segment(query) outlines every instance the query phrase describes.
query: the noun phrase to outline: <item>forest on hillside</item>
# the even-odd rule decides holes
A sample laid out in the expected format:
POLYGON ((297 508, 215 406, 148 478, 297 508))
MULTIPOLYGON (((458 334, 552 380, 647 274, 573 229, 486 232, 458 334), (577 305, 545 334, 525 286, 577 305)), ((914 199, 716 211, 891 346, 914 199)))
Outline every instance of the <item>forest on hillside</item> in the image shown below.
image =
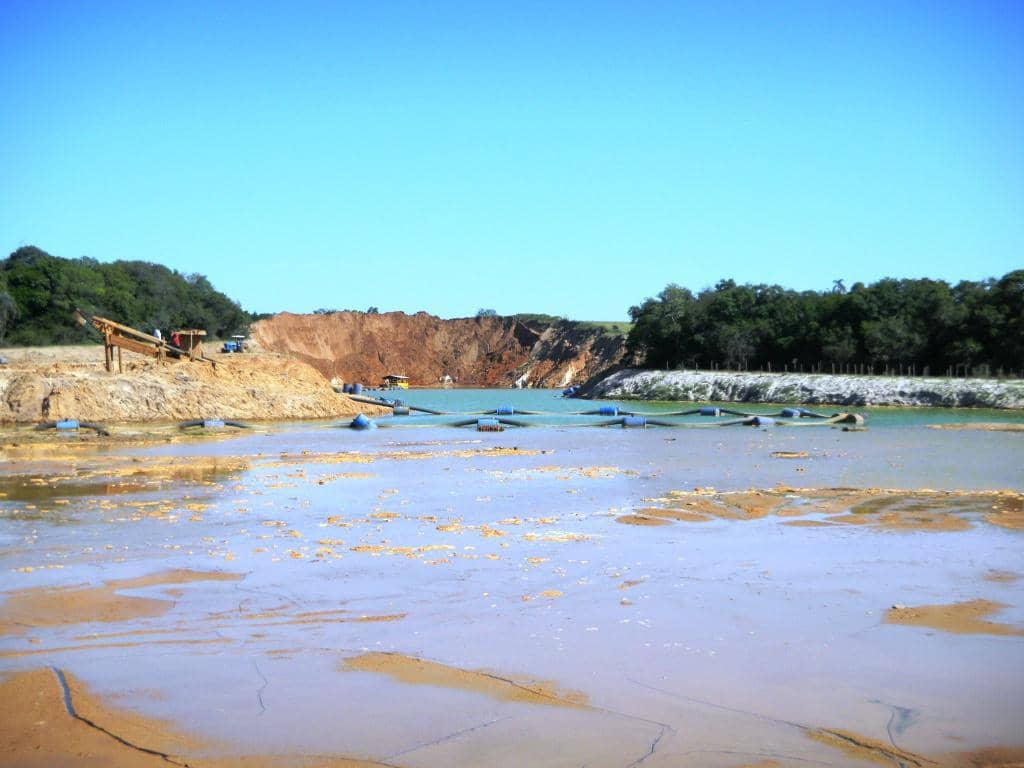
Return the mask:
POLYGON ((674 283, 629 311, 634 324, 626 344, 640 364, 653 368, 680 368, 881 373, 898 371, 926 375, 995 375, 1024 372, 1024 270, 1015 270, 999 278, 950 284, 940 280, 886 278, 870 284, 857 283, 848 289, 838 280, 830 291, 795 291, 775 285, 754 285, 725 280, 696 294, 674 283))
POLYGON ((205 329, 212 337, 224 337, 242 331, 254 319, 239 304, 214 288, 205 276, 198 274, 183 275, 164 266, 143 261, 121 261, 102 263, 90 258, 67 259, 53 256, 34 246, 18 248, 0 263, 0 343, 17 346, 84 343, 98 340, 94 330, 74 323, 74 309, 103 316, 144 331, 195 328, 205 329))

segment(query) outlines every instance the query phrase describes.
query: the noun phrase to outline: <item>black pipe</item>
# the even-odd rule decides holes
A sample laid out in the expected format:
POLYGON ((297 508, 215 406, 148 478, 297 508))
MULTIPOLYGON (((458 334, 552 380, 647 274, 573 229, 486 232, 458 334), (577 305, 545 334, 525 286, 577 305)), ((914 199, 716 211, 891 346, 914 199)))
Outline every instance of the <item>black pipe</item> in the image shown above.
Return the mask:
POLYGON ((204 427, 208 421, 221 421, 223 425, 237 428, 248 429, 252 426, 243 423, 231 420, 195 419, 197 420, 189 420, 178 424, 178 428, 182 429, 198 427, 204 427))

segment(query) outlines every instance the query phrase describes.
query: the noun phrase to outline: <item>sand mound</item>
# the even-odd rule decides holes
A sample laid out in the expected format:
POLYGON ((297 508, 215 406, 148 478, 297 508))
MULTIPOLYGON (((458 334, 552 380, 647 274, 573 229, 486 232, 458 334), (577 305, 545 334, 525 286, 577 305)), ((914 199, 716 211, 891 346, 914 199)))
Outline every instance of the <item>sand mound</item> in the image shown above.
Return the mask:
POLYGON ((308 364, 283 355, 269 354, 218 357, 216 367, 204 363, 156 361, 125 356, 125 373, 107 373, 102 366, 102 347, 83 348, 92 353, 85 358, 82 348, 70 348, 63 357, 58 347, 39 351, 19 350, 19 355, 0 371, 0 423, 26 423, 72 418, 83 421, 112 422, 172 421, 201 418, 263 419, 298 419, 352 416, 360 412, 376 415, 386 410, 352 401, 334 391, 327 380, 308 364))

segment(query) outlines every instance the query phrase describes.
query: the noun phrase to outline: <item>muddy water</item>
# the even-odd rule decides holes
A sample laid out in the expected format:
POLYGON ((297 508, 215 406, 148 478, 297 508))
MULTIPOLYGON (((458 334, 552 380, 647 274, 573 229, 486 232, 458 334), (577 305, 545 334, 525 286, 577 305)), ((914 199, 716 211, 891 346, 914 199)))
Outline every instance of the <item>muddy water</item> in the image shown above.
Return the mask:
MULTIPOLYGON (((58 466, 17 458, 0 493, 0 669, 10 675, 54 666, 107 711, 146 720, 136 739, 175 744, 194 766, 229 756, 252 756, 264 765, 293 756, 344 757, 404 766, 493 765, 765 765, 964 764, 973 749, 1020 746, 1024 703, 1024 532, 1013 524, 1024 486, 1024 441, 1021 434, 889 427, 850 434, 833 429, 646 430, 551 428, 488 434, 439 427, 366 433, 291 424, 227 441, 124 447, 98 456, 78 450, 58 466), (663 525, 623 525, 622 517, 648 515, 664 509, 663 525), (783 487, 769 495, 727 493, 783 487)), ((126 764, 139 756, 123 751, 109 760, 126 764)), ((44 687, 53 675, 27 678, 44 687)))

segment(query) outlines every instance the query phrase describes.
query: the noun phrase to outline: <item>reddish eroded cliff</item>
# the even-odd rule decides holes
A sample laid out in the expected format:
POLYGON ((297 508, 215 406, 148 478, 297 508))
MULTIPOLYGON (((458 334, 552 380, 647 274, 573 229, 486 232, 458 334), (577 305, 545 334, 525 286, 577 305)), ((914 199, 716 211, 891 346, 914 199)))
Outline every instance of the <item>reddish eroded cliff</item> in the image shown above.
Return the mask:
POLYGON ((603 335, 601 329, 583 328, 577 323, 561 321, 551 325, 527 325, 511 317, 482 317, 445 320, 422 312, 410 316, 399 312, 375 314, 348 311, 316 315, 279 314, 254 324, 251 337, 264 350, 289 354, 307 362, 329 378, 375 385, 387 374, 407 375, 414 386, 435 386, 446 374, 462 386, 510 386, 520 379, 524 385, 557 387, 586 379, 620 361, 623 351, 623 338, 603 335))

